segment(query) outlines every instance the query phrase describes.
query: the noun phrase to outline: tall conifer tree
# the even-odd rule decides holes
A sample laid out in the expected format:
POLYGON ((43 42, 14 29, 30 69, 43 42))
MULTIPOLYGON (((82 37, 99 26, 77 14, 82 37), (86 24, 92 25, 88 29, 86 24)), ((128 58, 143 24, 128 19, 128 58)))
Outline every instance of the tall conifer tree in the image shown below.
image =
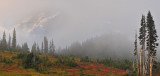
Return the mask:
POLYGON ((37 46, 35 41, 33 45, 32 44, 32 48, 31 52, 36 53, 37 51, 37 46))
POLYGON ((137 57, 136 62, 136 63, 137 67, 136 65, 137 74, 138 76, 139 71, 139 67, 138 56, 137 43, 137 32, 135 35, 135 42, 134 43, 135 47, 134 52, 134 56, 136 56, 137 57))
POLYGON ((139 37, 140 43, 142 50, 142 55, 141 53, 142 57, 142 71, 144 76, 145 66, 145 44, 146 30, 146 26, 145 17, 146 16, 142 15, 141 24, 141 26, 139 30, 139 37))
POLYGON ((2 50, 7 50, 7 44, 5 30, 3 33, 2 46, 2 50))
POLYGON ((37 43, 37 53, 40 53, 39 45, 37 43))
POLYGON ((41 49, 41 53, 44 53, 44 43, 42 41, 41 49))
POLYGON ((158 45, 157 40, 158 40, 157 31, 156 32, 154 21, 152 16, 149 10, 147 17, 147 34, 148 32, 147 39, 147 43, 148 57, 148 64, 149 62, 148 67, 148 73, 149 71, 149 67, 150 69, 150 75, 152 75, 152 67, 153 63, 152 65, 153 60, 155 60, 156 52, 157 50, 156 49, 158 45))
POLYGON ((44 54, 48 54, 48 41, 47 37, 44 37, 44 54))
POLYGON ((11 51, 11 37, 9 33, 9 35, 8 46, 8 50, 11 51))
POLYGON ((50 54, 54 54, 55 50, 54 44, 52 39, 50 42, 49 48, 49 52, 50 54))
POLYGON ((16 51, 16 31, 14 27, 13 33, 12 44, 12 50, 16 51))
POLYGON ((27 42, 25 42, 22 46, 22 50, 25 52, 29 52, 29 50, 27 42))

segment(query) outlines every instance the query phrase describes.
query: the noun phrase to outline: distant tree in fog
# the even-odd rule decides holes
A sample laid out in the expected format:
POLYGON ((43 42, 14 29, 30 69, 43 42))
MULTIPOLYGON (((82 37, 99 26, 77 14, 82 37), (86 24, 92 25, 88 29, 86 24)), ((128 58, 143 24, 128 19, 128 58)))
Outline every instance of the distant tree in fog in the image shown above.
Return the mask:
POLYGON ((36 43, 34 41, 34 45, 33 43, 31 52, 36 53, 37 49, 36 47, 36 43))
POLYGON ((16 51, 16 31, 14 27, 13 33, 12 44, 12 50, 15 51, 16 51))
POLYGON ((136 65, 137 75, 139 72, 139 64, 138 59, 139 61, 138 56, 137 43, 137 32, 135 35, 135 39, 134 46, 135 44, 134 52, 134 56, 138 57, 136 59, 136 65))
POLYGON ((8 50, 12 51, 11 50, 11 37, 9 33, 9 35, 8 46, 8 50))
POLYGON ((22 51, 22 47, 18 44, 16 47, 16 51, 22 52, 20 51, 22 51))
POLYGON ((24 52, 28 52, 29 50, 27 42, 26 42, 22 45, 22 49, 24 52))
POLYGON ((38 43, 37 46, 37 53, 40 53, 40 49, 38 43))
POLYGON ((44 43, 42 41, 41 48, 41 53, 44 53, 44 43))
POLYGON ((55 50, 54 44, 52 39, 50 42, 49 49, 49 54, 54 54, 55 50))
POLYGON ((2 50, 7 50, 7 44, 5 30, 3 33, 2 46, 2 50))
POLYGON ((47 37, 44 37, 44 54, 48 54, 48 41, 47 37))

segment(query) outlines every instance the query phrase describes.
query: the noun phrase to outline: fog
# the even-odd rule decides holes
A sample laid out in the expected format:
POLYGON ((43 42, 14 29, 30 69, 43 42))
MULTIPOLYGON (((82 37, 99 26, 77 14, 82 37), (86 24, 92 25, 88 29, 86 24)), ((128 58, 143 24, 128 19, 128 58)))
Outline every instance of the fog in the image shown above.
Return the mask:
POLYGON ((58 54, 69 55, 77 56, 79 57, 84 56, 88 56, 92 58, 104 58, 121 59, 132 59, 133 57, 133 50, 134 48, 130 40, 129 40, 122 34, 107 34, 93 38, 87 40, 81 43, 79 42, 72 43, 70 47, 67 47, 63 49, 59 49, 58 52, 58 54))
POLYGON ((40 44, 44 36, 46 36, 50 39, 53 39, 57 50, 59 47, 64 48, 69 46, 74 42, 82 42, 88 39, 108 34, 123 34, 124 38, 129 40, 132 44, 134 40, 134 35, 140 26, 140 23, 141 15, 144 14, 146 15, 149 10, 150 10, 152 14, 155 21, 156 29, 158 29, 158 35, 160 36, 159 30, 160 26, 159 27, 160 21, 160 9, 158 9, 160 1, 156 0, 102 0, 0 0, 0 35, 2 36, 3 31, 5 30, 7 34, 7 38, 9 33, 12 35, 13 28, 15 27, 17 32, 17 39, 19 44, 26 42, 28 42, 29 46, 35 41, 39 43, 40 44))

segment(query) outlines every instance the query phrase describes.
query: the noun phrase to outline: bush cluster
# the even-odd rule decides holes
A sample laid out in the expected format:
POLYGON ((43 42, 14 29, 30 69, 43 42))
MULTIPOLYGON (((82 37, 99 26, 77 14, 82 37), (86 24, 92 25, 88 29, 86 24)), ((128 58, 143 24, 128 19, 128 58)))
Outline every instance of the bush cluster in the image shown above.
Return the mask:
POLYGON ((10 59, 5 57, 2 57, 0 54, 0 62, 5 62, 3 63, 10 64, 14 62, 10 59))
POLYGON ((58 59, 56 63, 56 64, 60 65, 58 64, 63 64, 64 66, 77 67, 78 65, 75 61, 73 57, 72 59, 68 57, 65 58, 61 57, 63 58, 58 58, 58 59))
POLYGON ((87 56, 83 57, 81 57, 80 60, 80 62, 91 62, 91 59, 87 56))

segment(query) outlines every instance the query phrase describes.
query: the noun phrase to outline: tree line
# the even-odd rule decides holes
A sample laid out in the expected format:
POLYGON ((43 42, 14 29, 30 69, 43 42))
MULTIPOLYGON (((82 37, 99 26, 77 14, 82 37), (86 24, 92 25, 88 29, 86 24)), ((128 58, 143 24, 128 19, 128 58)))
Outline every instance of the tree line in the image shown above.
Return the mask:
POLYGON ((156 61, 156 51, 157 51, 156 49, 158 45, 157 41, 158 39, 157 31, 155 27, 154 21, 150 11, 149 11, 146 18, 144 17, 146 16, 142 15, 141 24, 140 24, 141 26, 139 30, 139 37, 137 37, 137 32, 135 35, 135 40, 134 44, 135 44, 134 54, 137 58, 136 59, 136 63, 137 67, 136 65, 137 75, 140 76, 138 75, 143 75, 150 74, 150 76, 152 76, 152 71, 154 68, 152 67, 156 65, 154 64, 156 61), (137 46, 138 46, 137 43, 137 38, 139 38, 140 46, 140 51, 138 51, 137 46), (144 55, 146 55, 145 52, 147 52, 147 56, 144 55), (138 55, 139 52, 139 57, 138 55))
POLYGON ((55 47, 52 39, 49 44, 48 41, 47 37, 44 37, 44 39, 41 45, 41 49, 39 46, 35 41, 32 46, 31 52, 35 53, 48 54, 54 54, 55 50, 55 47))
POLYGON ((21 45, 17 44, 16 33, 16 31, 14 27, 13 34, 12 40, 11 41, 11 37, 9 33, 9 38, 7 42, 6 38, 6 34, 4 30, 3 35, 3 36, 1 40, 0 41, 0 50, 4 51, 8 51, 7 50, 11 52, 13 51, 26 52, 40 53, 43 54, 54 54, 55 50, 55 48, 53 40, 49 41, 48 40, 46 36, 44 36, 44 40, 42 42, 41 47, 39 47, 39 44, 35 42, 33 44, 31 50, 29 48, 27 42, 26 42, 21 45))

